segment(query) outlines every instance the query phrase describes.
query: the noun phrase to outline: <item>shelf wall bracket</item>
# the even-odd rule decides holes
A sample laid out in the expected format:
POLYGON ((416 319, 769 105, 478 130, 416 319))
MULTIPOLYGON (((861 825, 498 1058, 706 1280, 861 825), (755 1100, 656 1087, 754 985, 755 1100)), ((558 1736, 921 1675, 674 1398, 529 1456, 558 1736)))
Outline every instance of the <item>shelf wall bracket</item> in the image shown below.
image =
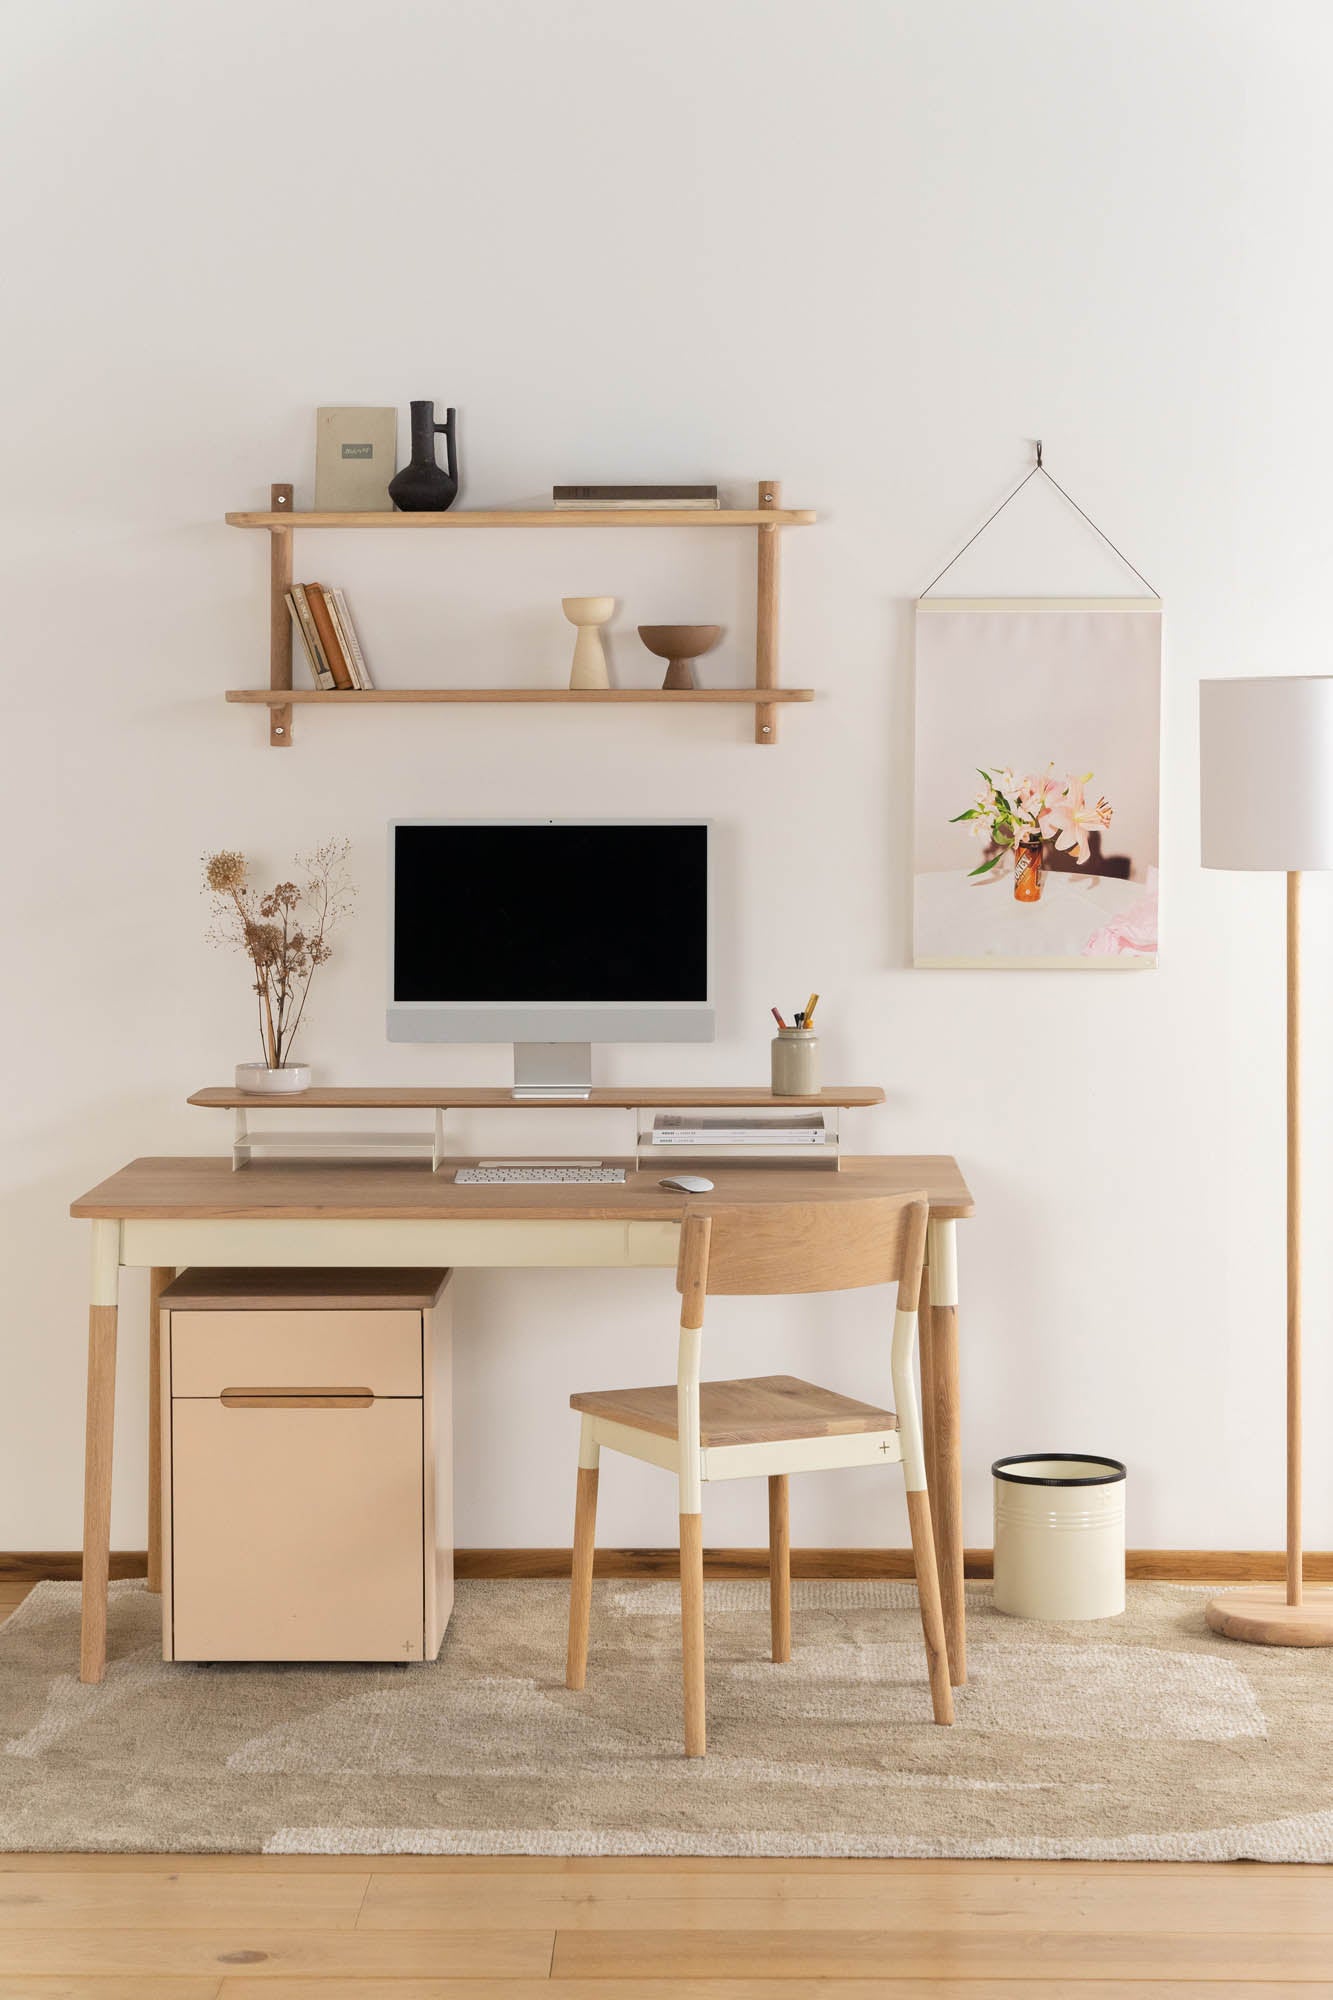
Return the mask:
MULTIPOLYGON (((778 637, 780 533, 775 524, 757 528, 757 586, 755 683, 758 688, 772 688, 778 685, 778 637)), ((777 734, 777 707, 760 702, 755 709, 755 742, 762 745, 774 745, 777 734)), ((758 507, 762 510, 775 510, 780 506, 781 490, 779 481, 763 480, 758 483, 758 507)))
MULTIPOLYGON (((290 690, 293 686, 292 629, 286 596, 292 582, 292 529, 285 525, 270 528, 270 688, 275 691, 290 690)), ((292 708, 289 704, 271 706, 269 717, 270 747, 290 747, 292 739, 292 708)), ((270 490, 270 506, 273 513, 291 512, 293 505, 293 485, 273 483, 270 490)))

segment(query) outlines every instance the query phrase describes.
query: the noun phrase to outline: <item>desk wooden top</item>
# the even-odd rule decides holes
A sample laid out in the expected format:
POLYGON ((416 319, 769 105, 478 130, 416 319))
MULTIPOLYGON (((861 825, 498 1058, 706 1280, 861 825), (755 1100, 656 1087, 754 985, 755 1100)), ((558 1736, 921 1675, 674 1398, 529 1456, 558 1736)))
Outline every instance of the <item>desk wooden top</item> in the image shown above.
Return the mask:
POLYGON ((715 1190, 691 1197, 659 1186, 660 1172, 628 1170, 625 1183, 455 1184, 447 1161, 438 1174, 413 1160, 361 1163, 258 1161, 235 1172, 228 1157, 143 1158, 132 1162, 70 1205, 75 1218, 126 1220, 227 1219, 336 1219, 676 1221, 688 1210, 727 1202, 834 1201, 925 1189, 936 1220, 965 1218, 973 1213, 972 1197, 951 1156, 843 1156, 840 1170, 716 1165, 707 1172, 715 1190))

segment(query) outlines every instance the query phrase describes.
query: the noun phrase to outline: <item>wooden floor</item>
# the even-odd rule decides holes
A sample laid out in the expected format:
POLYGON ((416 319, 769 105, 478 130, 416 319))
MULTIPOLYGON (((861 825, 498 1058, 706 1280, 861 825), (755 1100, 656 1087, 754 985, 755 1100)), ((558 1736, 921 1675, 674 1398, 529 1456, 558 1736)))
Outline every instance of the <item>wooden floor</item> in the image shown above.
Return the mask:
MULTIPOLYGON (((826 1861, 822 1862, 0 1855, 0 2000, 530 2000, 553 1988, 552 2000, 872 2000, 1268 2000, 1333 1997, 1333 1868, 1257 1865, 826 1861)), ((0 1618, 21 1599, 27 1586, 0 1585, 0 1618)))

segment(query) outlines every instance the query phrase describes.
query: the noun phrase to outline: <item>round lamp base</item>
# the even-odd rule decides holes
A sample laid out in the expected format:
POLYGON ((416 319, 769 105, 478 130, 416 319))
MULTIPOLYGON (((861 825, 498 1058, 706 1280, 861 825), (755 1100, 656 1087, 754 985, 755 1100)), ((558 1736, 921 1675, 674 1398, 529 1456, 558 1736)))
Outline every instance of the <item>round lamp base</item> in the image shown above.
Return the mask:
POLYGON ((1280 1646, 1333 1646, 1333 1592, 1321 1591, 1306 1595, 1302 1605, 1288 1605, 1283 1585, 1249 1587, 1229 1592, 1208 1602, 1205 1615, 1209 1627, 1225 1636, 1253 1643, 1280 1646))

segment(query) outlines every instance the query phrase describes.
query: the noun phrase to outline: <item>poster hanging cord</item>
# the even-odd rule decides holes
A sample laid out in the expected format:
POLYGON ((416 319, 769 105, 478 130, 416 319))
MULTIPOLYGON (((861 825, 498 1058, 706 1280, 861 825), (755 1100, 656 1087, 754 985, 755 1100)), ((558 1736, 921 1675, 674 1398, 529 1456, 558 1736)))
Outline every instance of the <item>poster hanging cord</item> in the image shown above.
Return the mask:
POLYGON ((1154 598, 1158 595, 1154 587, 1086 512, 1059 483, 1043 464, 1043 444, 1039 439, 1036 443, 1036 462, 981 526, 956 553, 920 595, 924 598, 1011 503, 1029 482, 1039 474, 1047 480, 1073 509, 1093 530, 1112 552, 1139 580, 1154 598))

